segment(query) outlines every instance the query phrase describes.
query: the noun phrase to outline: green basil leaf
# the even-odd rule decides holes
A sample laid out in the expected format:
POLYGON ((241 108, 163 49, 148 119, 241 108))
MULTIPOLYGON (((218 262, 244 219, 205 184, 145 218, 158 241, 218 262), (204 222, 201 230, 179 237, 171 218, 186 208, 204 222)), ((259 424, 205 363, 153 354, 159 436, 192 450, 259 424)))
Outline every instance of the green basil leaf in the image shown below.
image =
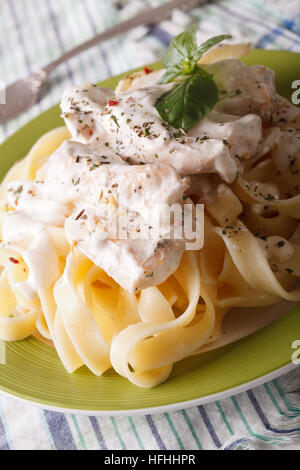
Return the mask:
POLYGON ((172 67, 174 68, 167 68, 165 72, 161 79, 160 79, 158 83, 160 84, 164 84, 168 83, 172 81, 177 77, 181 75, 182 75, 182 71, 176 67, 172 67))
POLYGON ((165 68, 171 68, 175 66, 180 66, 184 61, 188 61, 187 62, 193 58, 197 51, 196 30, 197 30, 196 26, 193 26, 176 37, 172 41, 167 52, 164 57, 162 62, 165 68))
POLYGON ((181 128, 187 130, 194 126, 210 112, 218 100, 218 89, 211 75, 206 72, 202 69, 198 68, 198 72, 188 78, 161 96, 156 105, 156 109, 162 119, 173 127, 177 129, 181 128))
POLYGON ((203 54, 216 45, 226 39, 231 39, 232 37, 233 36, 227 34, 225 35, 221 35, 215 36, 211 38, 206 41, 201 45, 200 45, 195 54, 193 58, 194 63, 197 63, 200 58, 201 58, 203 54))

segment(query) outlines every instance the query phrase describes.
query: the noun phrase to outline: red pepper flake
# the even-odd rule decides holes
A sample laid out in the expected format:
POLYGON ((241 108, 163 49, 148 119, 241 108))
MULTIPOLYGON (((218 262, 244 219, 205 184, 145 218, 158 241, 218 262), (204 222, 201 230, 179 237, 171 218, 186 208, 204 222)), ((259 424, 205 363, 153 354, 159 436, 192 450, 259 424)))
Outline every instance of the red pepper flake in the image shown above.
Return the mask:
POLYGON ((19 264, 20 262, 16 259, 12 257, 8 259, 10 260, 9 261, 14 264, 19 264))
POLYGON ((290 193, 285 193, 284 195, 284 199, 288 199, 292 198, 292 194, 290 193))
POLYGON ((91 129, 90 128, 89 133, 91 136, 94 134, 94 131, 91 129))
POLYGON ((147 67, 144 67, 144 70, 145 74, 149 74, 153 72, 153 70, 147 67))
POLYGON ((18 206, 18 200, 15 200, 15 205, 18 206))
POLYGON ((119 103, 119 101, 117 100, 109 100, 108 102, 108 106, 117 106, 119 103))

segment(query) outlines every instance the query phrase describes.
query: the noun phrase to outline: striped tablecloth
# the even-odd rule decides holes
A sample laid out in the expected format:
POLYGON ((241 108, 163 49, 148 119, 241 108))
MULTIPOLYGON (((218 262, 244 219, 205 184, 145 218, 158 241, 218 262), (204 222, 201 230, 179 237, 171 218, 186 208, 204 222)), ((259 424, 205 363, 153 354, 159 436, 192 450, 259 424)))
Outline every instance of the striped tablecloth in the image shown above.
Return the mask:
MULTIPOLYGON (((6 397, 0 397, 0 450, 11 449, 109 449, 154 449, 183 450, 254 448, 279 449, 300 448, 300 372, 296 371, 265 385, 222 401, 181 411, 150 416, 103 418, 61 414, 39 409, 6 397)), ((91 50, 63 65, 51 76, 46 97, 30 111, 5 126, 0 126, 0 142, 37 114, 59 101, 64 89, 72 84, 87 81, 96 82, 130 69, 159 59, 173 36, 177 34, 195 18, 199 19, 199 35, 204 39, 211 35, 223 32, 230 32, 236 41, 252 41, 255 47, 300 51, 300 11, 299 0, 284 2, 280 0, 219 0, 195 9, 187 15, 175 11, 171 21, 166 21, 154 28, 140 27, 123 38, 116 38, 91 50)), ((136 0, 122 1, 100 0, 0 0, 0 80, 8 83, 35 70, 74 46, 135 13, 146 4, 156 6, 163 0, 136 0)))

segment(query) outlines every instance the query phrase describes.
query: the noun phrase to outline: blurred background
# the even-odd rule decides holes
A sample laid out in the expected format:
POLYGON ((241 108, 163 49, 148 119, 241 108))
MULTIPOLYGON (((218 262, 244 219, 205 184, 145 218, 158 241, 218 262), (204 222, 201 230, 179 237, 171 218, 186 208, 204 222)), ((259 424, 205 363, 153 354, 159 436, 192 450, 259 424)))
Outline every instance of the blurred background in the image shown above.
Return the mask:
MULTIPOLYGON (((159 60, 165 51, 172 38, 186 28, 192 22, 198 22, 199 41, 215 34, 232 33, 234 42, 246 42, 251 41, 254 47, 300 51, 300 0, 290 0, 286 2, 279 0, 214 0, 187 11, 174 10, 171 18, 155 26, 147 25, 139 27, 123 36, 119 36, 95 47, 74 58, 56 70, 47 84, 48 92, 38 105, 20 117, 4 126, 0 126, 0 142, 30 119, 59 101, 63 90, 72 84, 86 81, 98 82, 110 76, 159 60)), ((144 9, 166 3, 166 0, 0 0, 0 80, 6 84, 31 73, 61 55, 68 50, 110 27, 133 16, 144 9)))

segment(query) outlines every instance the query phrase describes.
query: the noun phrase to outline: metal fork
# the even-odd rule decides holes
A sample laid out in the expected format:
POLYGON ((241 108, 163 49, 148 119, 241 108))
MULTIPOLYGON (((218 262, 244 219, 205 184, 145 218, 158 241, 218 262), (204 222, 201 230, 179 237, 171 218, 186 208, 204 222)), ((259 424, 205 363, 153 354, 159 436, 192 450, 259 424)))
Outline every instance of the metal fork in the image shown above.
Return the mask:
POLYGON ((156 8, 144 10, 129 20, 116 25, 110 29, 103 32, 97 35, 93 38, 69 51, 60 57, 26 78, 18 80, 8 86, 2 92, 5 98, 5 104, 2 104, 0 99, 0 124, 3 124, 16 117, 33 106, 39 98, 42 87, 54 69, 71 58, 92 47, 99 43, 126 32, 143 24, 155 24, 170 16, 173 9, 178 8, 182 9, 186 8, 190 8, 196 4, 202 4, 207 2, 207 0, 174 0, 156 8))

